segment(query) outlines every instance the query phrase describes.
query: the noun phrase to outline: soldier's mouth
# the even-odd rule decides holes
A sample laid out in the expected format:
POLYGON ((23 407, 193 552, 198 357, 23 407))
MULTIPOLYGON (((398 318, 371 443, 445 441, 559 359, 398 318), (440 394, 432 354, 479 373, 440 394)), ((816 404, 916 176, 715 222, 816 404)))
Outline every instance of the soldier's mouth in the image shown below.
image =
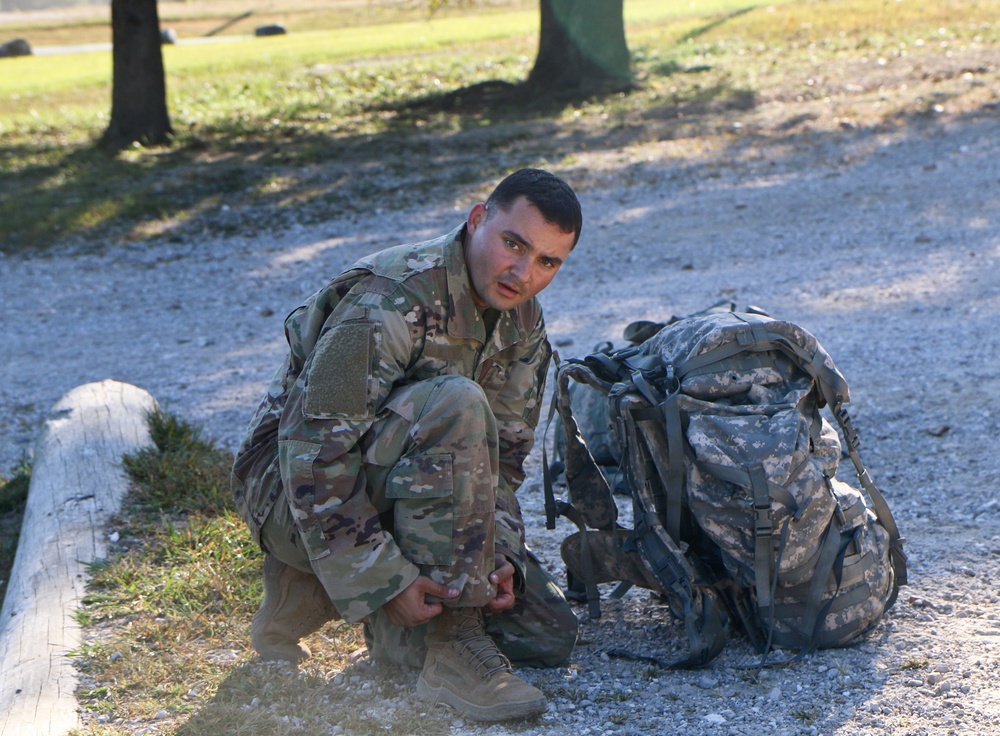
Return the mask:
POLYGON ((498 282, 497 289, 501 296, 508 299, 517 297, 520 295, 520 291, 503 282, 498 282))

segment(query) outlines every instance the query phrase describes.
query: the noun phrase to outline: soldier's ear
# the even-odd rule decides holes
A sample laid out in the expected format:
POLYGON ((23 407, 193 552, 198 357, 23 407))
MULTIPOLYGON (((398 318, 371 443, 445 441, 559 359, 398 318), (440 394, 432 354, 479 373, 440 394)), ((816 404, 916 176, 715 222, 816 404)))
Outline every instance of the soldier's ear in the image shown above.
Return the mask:
POLYGON ((488 215, 488 211, 484 203, 477 203, 471 210, 467 221, 469 233, 472 234, 484 222, 488 215))

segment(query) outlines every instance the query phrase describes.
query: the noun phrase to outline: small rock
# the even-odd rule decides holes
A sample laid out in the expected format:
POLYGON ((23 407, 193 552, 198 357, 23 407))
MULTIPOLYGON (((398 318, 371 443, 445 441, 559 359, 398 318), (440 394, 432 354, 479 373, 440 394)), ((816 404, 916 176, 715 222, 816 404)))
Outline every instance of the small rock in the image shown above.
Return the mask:
POLYGON ((287 30, 282 24, 271 24, 269 25, 261 26, 255 29, 255 37, 263 37, 281 35, 287 34, 287 30))
POLYGON ((726 723, 725 717, 720 714, 712 713, 705 716, 704 719, 709 722, 715 724, 721 724, 726 723))
POLYGON ((32 50, 28 41, 23 38, 17 38, 0 45, 0 58, 7 57, 15 57, 32 55, 32 50))
POLYGON ((224 664, 234 662, 239 658, 239 654, 236 650, 230 649, 220 649, 216 650, 210 650, 205 653, 205 658, 210 662, 217 664, 224 664))

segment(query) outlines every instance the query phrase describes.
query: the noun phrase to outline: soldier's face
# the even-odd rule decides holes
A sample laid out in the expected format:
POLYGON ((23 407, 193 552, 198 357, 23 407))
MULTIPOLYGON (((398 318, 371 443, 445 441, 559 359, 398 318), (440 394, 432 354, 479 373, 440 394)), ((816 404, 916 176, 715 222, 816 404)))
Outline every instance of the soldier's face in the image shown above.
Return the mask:
POLYGON ((488 307, 503 311, 512 309, 534 297, 550 283, 574 246, 574 234, 564 232, 559 226, 545 220, 539 211, 525 197, 519 197, 508 210, 488 211, 481 202, 472 208, 468 220, 468 237, 465 248, 466 261, 472 283, 474 303, 481 309, 488 307))

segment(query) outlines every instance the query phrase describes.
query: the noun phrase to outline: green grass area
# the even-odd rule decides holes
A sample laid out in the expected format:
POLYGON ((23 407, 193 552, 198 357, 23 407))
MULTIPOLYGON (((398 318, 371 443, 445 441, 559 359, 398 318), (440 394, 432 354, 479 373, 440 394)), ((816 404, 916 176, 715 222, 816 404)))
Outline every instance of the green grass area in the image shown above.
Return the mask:
POLYGON ((14 469, 9 477, 0 476, 0 605, 2 605, 7 588, 16 553, 22 520, 29 490, 32 466, 30 461, 25 459, 14 469))
MULTIPOLYGON (((527 2, 459 3, 426 21, 426 7, 412 7, 397 21, 386 3, 371 2, 371 12, 303 0, 290 9, 301 29, 286 36, 164 48, 169 106, 175 137, 171 147, 127 150, 114 157, 94 150, 110 110, 110 54, 106 52, 2 60, 0 79, 0 250, 41 249, 68 238, 111 244, 124 239, 265 233, 294 223, 322 222, 334 212, 347 217, 405 189, 420 197, 452 196, 459 187, 479 186, 517 165, 545 165, 562 171, 572 168, 581 153, 673 140, 689 140, 694 151, 712 136, 731 138, 738 122, 742 136, 787 136, 803 130, 893 127, 945 105, 964 113, 997 103, 996 64, 1000 0, 786 0, 694 0, 685 3, 627 0, 624 11, 636 88, 632 93, 579 100, 516 100, 495 91, 528 78, 537 48, 538 8, 527 2), (474 88, 462 98, 447 94, 474 88)), ((177 18, 215 24, 242 7, 221 1, 170 5, 177 18)))

